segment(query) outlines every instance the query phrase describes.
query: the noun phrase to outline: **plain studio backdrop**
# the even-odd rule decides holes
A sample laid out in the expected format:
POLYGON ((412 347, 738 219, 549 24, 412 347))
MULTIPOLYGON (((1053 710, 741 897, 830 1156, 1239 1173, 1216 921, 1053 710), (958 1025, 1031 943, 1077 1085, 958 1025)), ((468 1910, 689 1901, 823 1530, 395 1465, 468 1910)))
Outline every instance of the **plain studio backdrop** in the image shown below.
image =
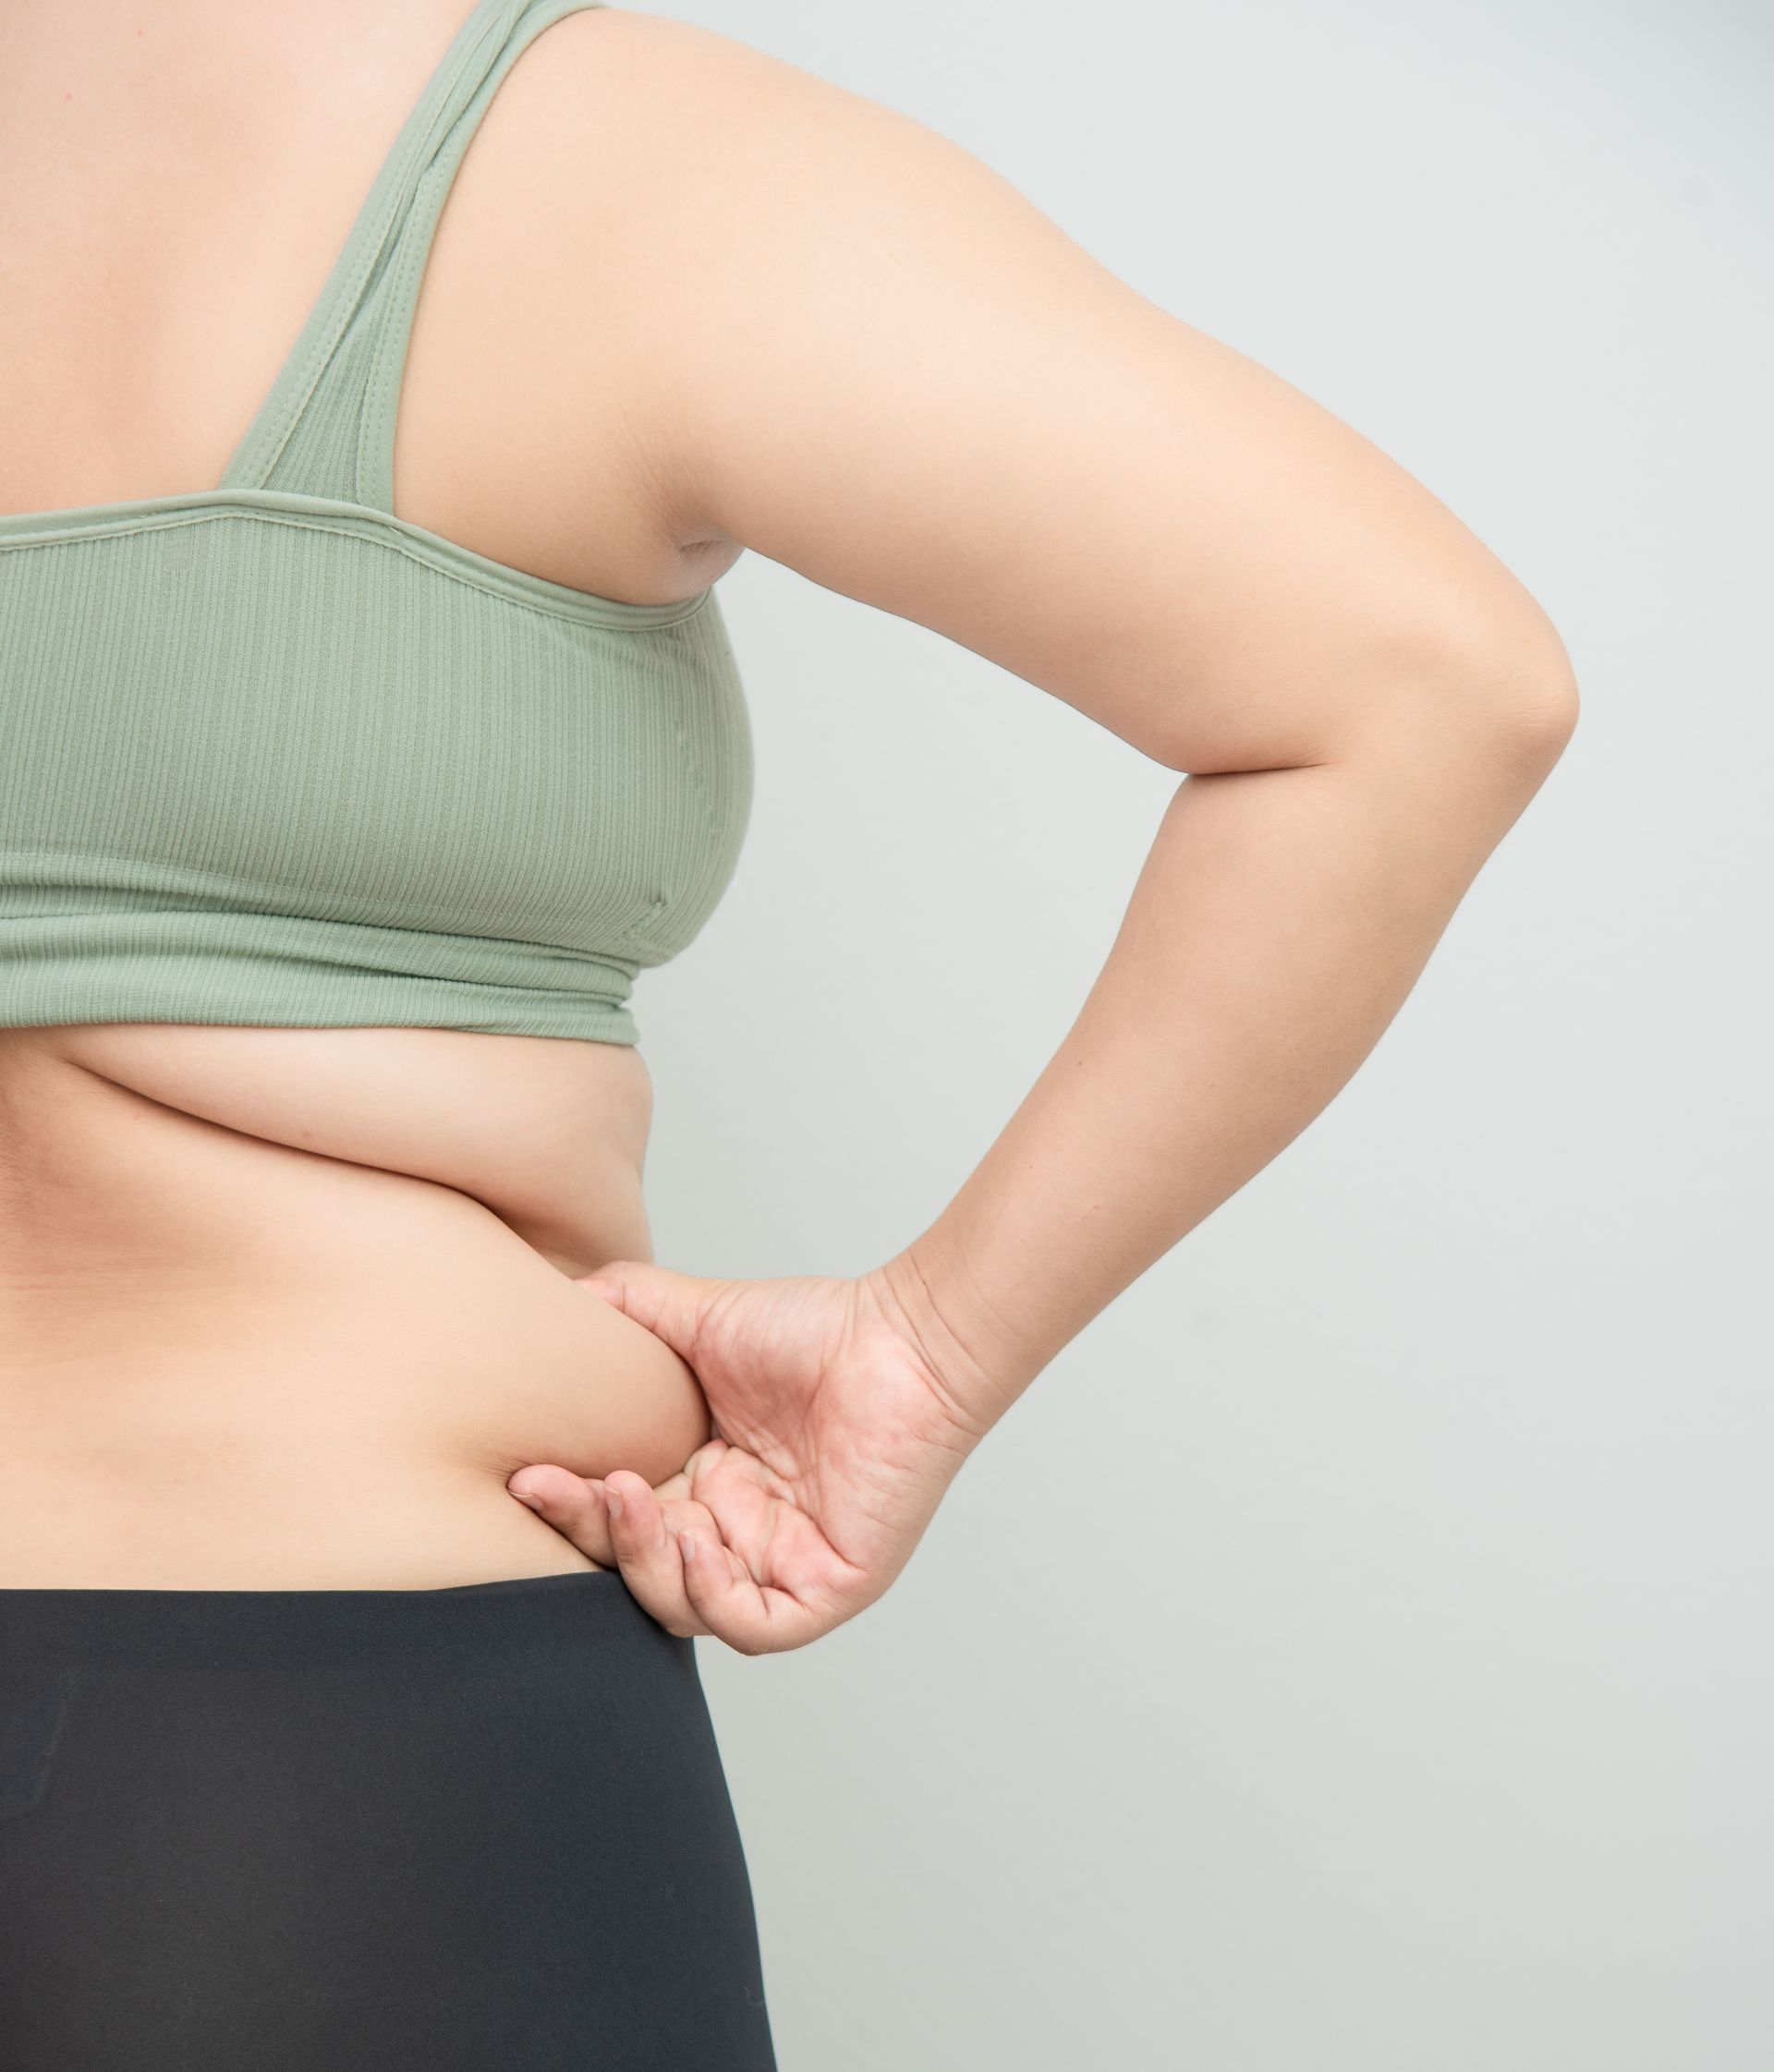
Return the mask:
MULTIPOLYGON (((784 2072, 1766 2072, 1774 2060, 1768 1326, 1770 708, 1770 23, 1751 0, 1362 0, 856 7, 759 0, 672 9, 903 111, 966 145, 1149 299, 1270 366, 1365 432, 1447 501, 1543 600, 1574 653, 1586 711, 1566 758, 1480 878, 1402 1015, 1351 1086, 1301 1140, 1075 1340, 970 1460, 901 1581, 862 1618, 803 1651, 754 1660, 698 1642, 748 1851, 784 2072)), ((752 703, 759 784, 738 881, 690 956, 639 981, 659 1110, 648 1176, 659 1258, 711 1275, 865 1271, 926 1227, 1061 1042, 1101 963, 1175 778, 1075 713, 963 648, 747 555, 721 587, 752 703)))

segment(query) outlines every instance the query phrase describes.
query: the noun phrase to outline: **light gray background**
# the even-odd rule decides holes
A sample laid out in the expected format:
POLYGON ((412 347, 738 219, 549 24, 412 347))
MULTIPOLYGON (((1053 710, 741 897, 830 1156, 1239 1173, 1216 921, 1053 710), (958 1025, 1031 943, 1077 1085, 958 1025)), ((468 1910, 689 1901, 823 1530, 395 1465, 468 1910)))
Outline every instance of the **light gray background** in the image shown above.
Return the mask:
MULTIPOLYGON (((1479 880, 1405 1011, 1353 1085, 1305 1138, 1076 1339, 970 1460, 904 1578, 879 1605, 808 1650, 754 1661, 698 1642, 750 1858, 783 2072, 1768 2072, 1774 2060, 1768 1356, 1769 702, 1770 26, 1752 5, 1487 4, 962 0, 939 10, 757 1, 671 8, 903 110, 968 146, 1155 302, 1271 365, 1373 438, 1439 492, 1542 598, 1575 657, 1586 709, 1567 758, 1479 880)), ((659 1257, 693 1272, 863 1271, 933 1218, 1058 1045, 1097 973, 1174 779, 1083 718, 940 637, 747 556, 720 592, 752 697, 759 774, 748 846, 734 891, 689 955, 639 983, 659 1109, 649 1178, 659 1257)))

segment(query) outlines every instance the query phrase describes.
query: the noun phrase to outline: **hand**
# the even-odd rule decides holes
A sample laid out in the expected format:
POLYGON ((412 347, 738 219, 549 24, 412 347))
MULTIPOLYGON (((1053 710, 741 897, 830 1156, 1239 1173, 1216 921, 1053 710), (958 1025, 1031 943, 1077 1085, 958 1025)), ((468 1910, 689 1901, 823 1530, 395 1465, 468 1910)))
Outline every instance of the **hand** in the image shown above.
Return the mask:
POLYGON ((712 1634, 746 1654, 799 1647, 853 1617, 883 1593, 905 1564, 942 1496, 979 1436, 961 1416, 883 1279, 804 1277, 753 1280, 701 1278, 648 1262, 613 1261, 577 1283, 649 1328, 691 1365, 707 1398, 716 1436, 696 1450, 682 1472, 655 1487, 632 1471, 586 1480, 557 1465, 526 1465, 506 1486, 594 1561, 617 1567, 638 1602, 674 1634, 712 1634))

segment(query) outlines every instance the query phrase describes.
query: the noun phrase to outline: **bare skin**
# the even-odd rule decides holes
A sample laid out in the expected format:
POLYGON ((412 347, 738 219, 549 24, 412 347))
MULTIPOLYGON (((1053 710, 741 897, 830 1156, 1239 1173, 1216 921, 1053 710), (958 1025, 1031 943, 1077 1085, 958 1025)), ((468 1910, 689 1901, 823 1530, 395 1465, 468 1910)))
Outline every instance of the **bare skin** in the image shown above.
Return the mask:
MULTIPOLYGON (((1297 1134, 1355 1071, 1406 995, 1467 886, 1558 757, 1575 717, 1569 661, 1535 600, 1425 488, 1294 390, 1120 284, 977 159, 905 118, 708 30, 610 8, 566 18, 519 60, 470 149, 441 227, 418 317, 395 455, 400 515, 513 565, 632 602, 690 595, 750 546, 833 589, 933 627, 1076 709, 1182 776, 1109 959, 1066 1040, 952 1205, 859 1280, 711 1281, 653 1261, 639 1188, 651 1089, 633 1051, 456 1032, 126 1028, 0 1031, 0 1582, 294 1586, 452 1581, 612 1561, 663 1622, 754 1652, 812 1640, 888 1588, 971 1448, 1083 1325, 1297 1134)), ((398 122, 467 8, 412 0, 352 12, 167 4, 146 36, 115 0, 12 10, 0 35, 0 352, 23 371, 0 388, 0 509, 29 510, 188 489, 215 479, 296 328, 398 122)))

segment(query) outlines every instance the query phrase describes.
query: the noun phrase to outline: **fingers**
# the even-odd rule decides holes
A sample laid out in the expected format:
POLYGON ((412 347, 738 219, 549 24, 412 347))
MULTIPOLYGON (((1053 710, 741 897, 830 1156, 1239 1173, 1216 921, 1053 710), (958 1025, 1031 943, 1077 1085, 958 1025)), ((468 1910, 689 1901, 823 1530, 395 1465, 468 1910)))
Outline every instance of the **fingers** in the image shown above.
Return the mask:
MULTIPOLYGON (((507 1478, 507 1490, 595 1563, 608 1567, 617 1566, 610 1528, 610 1514, 601 1479, 583 1477, 553 1464, 530 1464, 507 1478)), ((654 1486, 654 1496, 662 1505, 688 1497, 692 1488, 687 1467, 654 1486)))
POLYGON ((719 1527, 705 1507, 690 1499, 662 1506, 644 1478, 626 1471, 605 1477, 604 1489, 615 1560, 637 1600, 671 1632, 687 1637, 711 1636, 747 1654, 797 1645, 811 1638, 816 1621, 783 1590, 762 1588, 723 1540, 719 1527))
POLYGON ((610 1568, 617 1564, 601 1485, 554 1465, 530 1465, 519 1470, 507 1480, 507 1490, 595 1563, 610 1568))
POLYGON ((680 1559, 687 1603, 705 1632, 747 1654, 762 1652, 765 1647, 782 1643, 765 1638, 771 1620, 764 1593, 742 1561, 712 1533, 687 1527, 680 1533, 680 1559))
POLYGON ((691 1530, 684 1533, 683 1569, 687 1599, 705 1631, 748 1656, 804 1646, 848 1615, 836 1605, 805 1600, 789 1590, 759 1582, 745 1564, 713 1535, 691 1530))
POLYGON ((684 1529, 713 1546, 720 1538, 708 1511, 699 1504, 682 1500, 671 1504, 671 1521, 653 1489, 637 1473, 622 1470, 604 1479, 603 1491, 614 1557, 634 1596, 667 1630, 682 1637, 711 1632, 691 1601, 686 1583, 683 1545, 677 1532, 684 1529))
POLYGON ((693 1365, 692 1348, 710 1294, 717 1283, 648 1261, 611 1261, 575 1282, 644 1327, 693 1365))
POLYGON ((601 1480, 580 1477, 556 1465, 527 1465, 509 1477, 508 1489, 598 1565, 618 1569, 636 1600, 666 1629, 678 1637, 714 1636, 747 1655, 798 1647, 847 1615, 830 1590, 784 1589, 761 1583, 726 1543, 711 1511, 690 1494, 694 1470, 709 1470, 726 1444, 712 1442, 692 1457, 687 1468, 655 1488, 632 1471, 614 1471, 601 1480))

